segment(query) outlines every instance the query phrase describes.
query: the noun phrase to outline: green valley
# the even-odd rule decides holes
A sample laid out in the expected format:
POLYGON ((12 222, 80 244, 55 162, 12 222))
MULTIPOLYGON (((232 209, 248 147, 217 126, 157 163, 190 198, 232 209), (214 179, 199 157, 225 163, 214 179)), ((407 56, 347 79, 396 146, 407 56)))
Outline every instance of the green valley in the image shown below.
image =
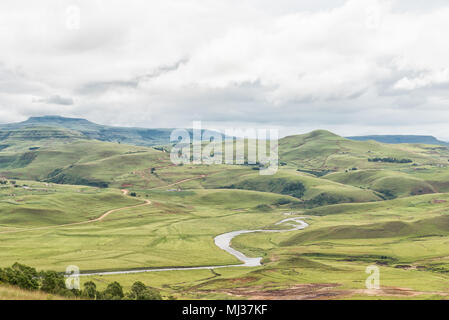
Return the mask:
MULTIPOLYGON (((260 175, 257 166, 245 164, 173 164, 170 159, 170 143, 157 135, 146 140, 140 131, 120 129, 125 138, 100 138, 100 132, 116 132, 114 127, 106 129, 81 119, 45 118, 12 125, 3 125, 0 130, 0 269, 18 262, 42 270, 64 272, 69 265, 76 265, 86 275, 81 277, 82 284, 93 280, 102 291, 117 280, 128 292, 137 280, 160 291, 162 298, 195 299, 447 299, 449 274, 449 148, 442 145, 408 144, 387 144, 374 141, 353 141, 323 130, 282 138, 279 142, 279 169, 275 175, 260 175), (240 230, 258 230, 232 238, 231 247, 250 258, 262 257, 261 266, 243 266, 237 257, 218 247, 214 241, 216 236, 240 230), (379 290, 368 290, 365 285, 367 266, 378 266, 382 285, 379 290), (288 224, 276 224, 288 218, 300 218, 309 225, 306 229, 292 231, 288 224), (398 159, 398 161, 370 161, 370 159, 398 159), (131 139, 136 133, 141 134, 139 139, 131 139), (139 270, 148 272, 125 273, 139 270), (181 269, 198 267, 207 269, 181 269)), ((0 298, 17 294, 16 289, 3 285, 0 289, 0 298)), ((46 297, 44 293, 35 299, 46 297)))

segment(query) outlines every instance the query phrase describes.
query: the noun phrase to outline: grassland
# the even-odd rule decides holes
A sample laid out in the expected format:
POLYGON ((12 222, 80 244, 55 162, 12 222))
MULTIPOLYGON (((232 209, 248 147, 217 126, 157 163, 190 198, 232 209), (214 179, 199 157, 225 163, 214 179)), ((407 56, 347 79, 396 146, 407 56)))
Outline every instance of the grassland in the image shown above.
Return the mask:
POLYGON ((0 300, 67 300, 68 298, 41 292, 39 291, 29 291, 20 289, 12 286, 0 285, 0 300))
POLYGON ((121 196, 120 190, 108 189, 102 189, 83 186, 60 185, 56 184, 42 183, 30 181, 17 181, 15 186, 10 185, 0 186, 0 209, 2 214, 0 216, 0 232, 7 230, 11 228, 16 229, 48 226, 79 222, 94 219, 98 217, 107 210, 119 208, 139 203, 137 200, 121 196))
POLYGON ((316 131, 309 134, 285 138, 280 141, 281 166, 274 176, 262 176, 249 165, 191 165, 175 166, 170 162, 168 153, 150 148, 84 139, 51 133, 52 137, 14 143, 12 136, 7 142, 10 146, 0 152, 0 175, 7 176, 9 183, 0 185, 0 267, 8 266, 17 261, 37 268, 64 271, 68 265, 78 265, 83 272, 150 268, 233 265, 240 263, 236 258, 216 247, 213 240, 216 235, 236 230, 272 228, 275 223, 287 217, 304 217, 311 226, 305 230, 281 233, 258 233, 242 235, 232 240, 233 247, 251 257, 263 257, 263 266, 250 268, 238 267, 209 270, 167 271, 123 275, 83 277, 83 281, 94 279, 101 289, 113 281, 118 281, 128 288, 136 279, 160 289, 164 297, 203 299, 209 298, 230 299, 246 298, 289 299, 346 299, 363 298, 396 299, 446 299, 449 295, 449 190, 448 147, 422 145, 387 145, 371 141, 365 142, 347 140, 325 131, 316 131), (380 267, 381 290, 373 292, 365 288, 366 268, 369 264, 380 267), (411 159, 412 163, 380 163, 367 160, 376 157, 411 159), (124 187, 138 196, 132 197, 122 194, 124 187), (304 191, 298 193, 284 187, 291 185, 304 191), (100 220, 95 219, 114 209, 118 209, 100 220), (151 204, 135 207, 149 199, 151 204), (318 202, 324 198, 334 202, 318 202))
POLYGON ((379 143, 374 141, 355 141, 346 139, 324 130, 319 130, 304 135, 287 137, 280 140, 279 144, 280 152, 280 157, 283 161, 296 166, 317 170, 328 170, 339 171, 352 168, 365 169, 382 169, 391 168, 395 170, 411 166, 406 164, 402 164, 375 162, 369 162, 368 159, 379 157, 379 158, 390 157, 398 159, 411 159, 415 165, 447 166, 447 161, 449 154, 449 149, 445 147, 439 146, 406 144, 392 145, 379 143))
MULTIPOLYGON (((220 250, 214 245, 213 238, 217 234, 235 230, 242 227, 251 228, 255 226, 261 227, 281 219, 277 209, 268 214, 260 212, 255 208, 261 204, 271 205, 280 199, 289 197, 276 194, 231 190, 203 190, 179 192, 149 191, 144 196, 143 191, 135 190, 144 198, 148 195, 154 205, 123 210, 109 216, 101 222, 85 225, 65 226, 42 230, 38 229, 20 233, 0 233, 2 249, 0 253, 2 264, 12 264, 19 256, 24 263, 61 271, 72 261, 84 270, 109 270, 129 268, 214 265, 239 263, 235 258, 220 250)), ((128 205, 136 200, 116 194, 122 201, 121 205, 128 205)), ((85 201, 77 198, 85 195, 73 195, 75 203, 85 201)), ((39 216, 35 216, 36 225, 41 226, 42 222, 39 216)), ((102 213, 98 212, 90 215, 97 217, 102 213)), ((91 219, 93 216, 85 216, 84 219, 91 219)), ((110 204, 101 211, 111 208, 110 204)), ((60 223, 73 222, 59 220, 60 223)), ((77 217, 77 222, 83 217, 77 217)))

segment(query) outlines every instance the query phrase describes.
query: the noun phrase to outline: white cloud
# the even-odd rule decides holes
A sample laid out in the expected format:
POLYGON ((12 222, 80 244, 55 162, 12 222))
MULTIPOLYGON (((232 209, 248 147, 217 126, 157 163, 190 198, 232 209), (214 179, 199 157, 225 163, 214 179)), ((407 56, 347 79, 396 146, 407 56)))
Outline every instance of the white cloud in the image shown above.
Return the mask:
POLYGON ((441 85, 445 85, 449 84, 449 71, 448 67, 443 69, 439 70, 415 77, 410 78, 406 76, 395 83, 394 88, 400 90, 413 90, 435 86, 441 85))
POLYGON ((153 1, 136 0, 124 5, 122 1, 42 1, 34 3, 22 0, 3 0, 0 6, 0 121, 22 120, 30 115, 56 113, 85 117, 103 123, 162 127, 189 125, 191 120, 202 120, 217 124, 277 125, 302 131, 316 127, 338 130, 343 134, 390 132, 400 129, 408 132, 426 130, 449 139, 444 127, 449 117, 449 97, 444 88, 449 83, 449 42, 445 41, 449 23, 449 5, 441 1, 431 1, 424 11, 420 1, 354 0, 287 1, 272 2, 267 0, 223 1, 189 0, 153 1), (67 6, 80 6, 79 30, 67 28, 67 6), (59 101, 65 106, 53 105, 59 101))

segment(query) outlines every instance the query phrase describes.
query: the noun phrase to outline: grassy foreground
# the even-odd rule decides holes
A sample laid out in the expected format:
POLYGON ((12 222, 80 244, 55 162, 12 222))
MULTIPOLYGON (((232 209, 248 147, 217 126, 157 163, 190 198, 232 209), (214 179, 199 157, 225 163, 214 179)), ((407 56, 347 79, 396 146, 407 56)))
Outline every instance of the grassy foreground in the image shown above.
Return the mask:
POLYGON ((18 287, 4 285, 0 285, 0 300, 66 300, 70 298, 50 294, 37 291, 30 291, 17 288, 18 287))

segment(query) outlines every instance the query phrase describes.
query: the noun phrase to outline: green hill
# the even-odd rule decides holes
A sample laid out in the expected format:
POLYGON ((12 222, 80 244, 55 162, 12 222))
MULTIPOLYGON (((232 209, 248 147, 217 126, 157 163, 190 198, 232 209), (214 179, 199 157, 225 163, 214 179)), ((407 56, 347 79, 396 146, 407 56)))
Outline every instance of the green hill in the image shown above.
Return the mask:
POLYGON ((344 239, 368 239, 391 238, 400 238, 404 237, 419 238, 429 236, 447 236, 449 233, 449 215, 440 216, 411 222, 396 221, 382 222, 365 225, 345 225, 328 227, 305 232, 294 236, 282 243, 283 246, 290 246, 302 243, 325 240, 344 239))
POLYGON ((326 179, 348 185, 371 189, 383 194, 388 198, 433 193, 437 191, 431 184, 424 180, 403 172, 399 172, 390 170, 356 170, 358 171, 341 172, 329 174, 324 178, 326 179))
POLYGON ((449 154, 449 148, 440 146, 398 144, 400 145, 384 144, 373 141, 355 141, 344 138, 327 131, 319 130, 307 134, 291 136, 280 139, 279 144, 279 152, 281 161, 285 162, 300 169, 322 171, 338 171, 355 168, 360 169, 372 169, 389 168, 396 169, 406 167, 413 165, 436 164, 447 166, 449 154), (383 161, 376 162, 368 160, 377 158, 382 159, 393 159, 399 162, 402 160, 411 160, 411 163, 399 163, 383 161))
POLYGON ((105 187, 123 175, 129 174, 133 171, 146 169, 169 162, 168 154, 149 148, 90 140, 75 140, 74 142, 42 147, 36 150, 21 152, 0 152, 0 174, 11 178, 15 178, 46 181, 59 183, 88 185, 105 187))
POLYGON ((358 202, 365 202, 382 200, 372 190, 366 190, 314 177, 310 175, 300 173, 290 170, 282 170, 272 176, 262 176, 257 173, 251 173, 237 177, 232 184, 223 187, 228 188, 271 192, 288 195, 304 200, 313 202, 326 199, 327 203, 358 202))
POLYGON ((37 126, 35 127, 27 127, 22 129, 6 130, 0 130, 0 151, 7 152, 27 151, 28 150, 33 151, 45 146, 51 147, 56 145, 68 143, 82 139, 87 139, 80 132, 64 128, 48 127, 37 126))
MULTIPOLYGON (((233 298, 252 297, 252 293, 231 290, 256 290, 259 296, 292 289, 295 295, 298 284, 306 286, 325 283, 335 286, 337 292, 365 297, 366 266, 375 263, 381 267, 383 286, 418 289, 417 296, 445 289, 449 266, 447 241, 449 220, 449 192, 448 173, 449 148, 443 146, 410 144, 385 144, 373 141, 352 141, 323 130, 280 139, 278 172, 270 176, 260 175, 258 164, 173 165, 167 152, 144 146, 102 140, 100 127, 82 119, 46 118, 46 124, 32 118, 24 124, 3 127, 0 143, 0 265, 9 265, 17 261, 39 268, 61 271, 74 262, 85 272, 162 267, 219 266, 237 264, 237 259, 215 245, 214 238, 219 234, 240 230, 285 229, 285 232, 259 232, 242 234, 232 240, 232 247, 250 257, 262 257, 262 266, 251 268, 221 268, 217 271, 205 270, 171 271, 103 276, 102 286, 115 279, 129 287, 137 277, 146 280, 169 296, 198 299, 214 297, 233 298), (277 225, 280 220, 303 216, 309 227, 303 230, 288 231, 289 223, 277 225)), ((0 285, 0 298, 11 296, 0 285)), ((129 141, 137 144, 139 140, 128 135, 129 141)))

